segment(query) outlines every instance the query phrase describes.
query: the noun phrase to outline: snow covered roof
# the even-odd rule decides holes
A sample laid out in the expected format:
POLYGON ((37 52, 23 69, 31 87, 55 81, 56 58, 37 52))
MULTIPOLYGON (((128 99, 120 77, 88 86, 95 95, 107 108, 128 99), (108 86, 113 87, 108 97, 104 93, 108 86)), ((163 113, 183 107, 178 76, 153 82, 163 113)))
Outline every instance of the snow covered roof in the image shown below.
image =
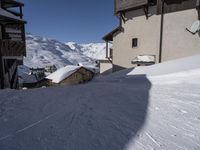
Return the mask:
POLYGON ((132 62, 135 63, 139 63, 137 62, 142 63, 146 63, 155 62, 155 56, 153 55, 141 55, 137 56, 136 58, 134 58, 132 62))
POLYGON ((19 77, 19 83, 37 83, 38 81, 35 75, 32 75, 24 74, 20 76, 19 77))
POLYGON ((99 73, 99 71, 100 71, 98 67, 95 67, 91 65, 85 65, 81 67, 85 68, 90 71, 94 73, 99 73))
POLYGON ((60 83, 61 81, 65 79, 71 75, 83 66, 79 66, 69 65, 68 66, 58 69, 57 71, 46 77, 46 79, 52 80, 52 82, 56 83, 60 83))
POLYGON ((81 66, 69 65, 65 67, 59 69, 55 72, 46 77, 46 79, 52 80, 52 82, 56 83, 60 83, 62 81, 67 78, 81 68, 84 68, 94 73, 98 73, 98 69, 97 71, 98 68, 91 66, 81 66))
POLYGON ((11 13, 10 13, 7 11, 1 8, 0 9, 0 15, 1 17, 5 17, 11 19, 11 20, 15 20, 23 22, 26 22, 22 19, 20 19, 20 18, 16 16, 11 13))

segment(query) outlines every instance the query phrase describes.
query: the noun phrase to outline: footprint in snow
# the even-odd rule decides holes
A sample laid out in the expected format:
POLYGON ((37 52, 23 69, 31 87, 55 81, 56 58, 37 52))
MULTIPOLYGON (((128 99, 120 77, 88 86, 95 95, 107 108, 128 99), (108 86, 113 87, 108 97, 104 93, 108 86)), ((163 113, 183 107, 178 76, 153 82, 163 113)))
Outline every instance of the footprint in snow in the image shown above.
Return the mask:
POLYGON ((188 112, 184 110, 177 110, 183 114, 187 114, 188 112))
POLYGON ((178 135, 172 135, 170 136, 176 137, 178 135))

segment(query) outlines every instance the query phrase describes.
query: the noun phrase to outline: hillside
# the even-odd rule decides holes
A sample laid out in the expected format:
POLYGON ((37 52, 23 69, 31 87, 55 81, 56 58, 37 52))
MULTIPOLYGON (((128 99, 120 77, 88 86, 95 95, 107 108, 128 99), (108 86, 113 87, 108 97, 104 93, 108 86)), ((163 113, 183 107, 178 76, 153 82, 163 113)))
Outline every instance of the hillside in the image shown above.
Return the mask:
POLYGON ((137 72, 132 69, 125 70, 106 76, 98 77, 90 83, 71 87, 61 87, 29 90, 25 91, 8 90, 0 91, 0 144, 1 150, 9 150, 14 149, 19 150, 23 149, 30 150, 45 150, 43 149, 53 150, 57 149, 62 150, 147 150, 196 150, 200 149, 199 138, 200 140, 200 91, 200 56, 195 56, 146 67, 138 67, 137 72), (181 67, 184 63, 186 65, 185 69, 181 67), (165 71, 161 71, 164 66, 165 71))
POLYGON ((26 35, 27 49, 27 56, 24 60, 24 64, 29 67, 35 67, 33 68, 40 67, 44 67, 48 65, 56 65, 58 69, 59 68, 68 65, 77 64, 79 63, 87 65, 95 65, 95 60, 101 58, 99 59, 104 58, 105 52, 105 45, 104 43, 84 44, 79 45, 75 43, 71 42, 67 43, 63 43, 56 40, 46 38, 29 34, 26 35))
MULTIPOLYGON (((83 44, 79 44, 72 42, 67 42, 66 45, 67 45, 72 49, 78 52, 80 52, 85 55, 91 58, 98 59, 105 59, 106 55, 106 47, 105 43, 95 43, 83 44)), ((110 44, 109 46, 111 46, 110 44)))

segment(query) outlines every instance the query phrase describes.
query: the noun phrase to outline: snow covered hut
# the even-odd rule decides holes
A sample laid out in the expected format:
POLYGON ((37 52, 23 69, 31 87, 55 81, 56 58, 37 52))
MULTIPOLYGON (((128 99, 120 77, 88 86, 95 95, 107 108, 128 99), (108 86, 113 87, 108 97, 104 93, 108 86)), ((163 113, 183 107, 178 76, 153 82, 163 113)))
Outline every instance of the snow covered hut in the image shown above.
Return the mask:
POLYGON ((96 73, 91 70, 86 67, 82 66, 77 66, 69 65, 67 66, 62 68, 57 70, 57 71, 53 73, 46 77, 47 81, 48 79, 48 84, 49 86, 64 85, 73 85, 77 84, 84 83, 91 80, 94 76, 95 74, 96 73))

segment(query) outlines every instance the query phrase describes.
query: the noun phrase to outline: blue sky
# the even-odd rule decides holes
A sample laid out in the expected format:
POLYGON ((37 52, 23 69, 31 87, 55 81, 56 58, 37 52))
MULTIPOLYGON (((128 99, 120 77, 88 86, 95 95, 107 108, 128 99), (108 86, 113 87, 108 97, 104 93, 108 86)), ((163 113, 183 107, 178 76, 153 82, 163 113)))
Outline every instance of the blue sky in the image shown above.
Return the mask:
POLYGON ((118 26, 118 22, 117 18, 113 14, 114 4, 113 0, 20 0, 25 3, 24 12, 24 18, 29 22, 26 26, 26 31, 34 34, 51 38, 59 40, 64 42, 73 41, 79 43, 102 42, 101 38, 105 34, 110 31, 117 26, 118 26))

